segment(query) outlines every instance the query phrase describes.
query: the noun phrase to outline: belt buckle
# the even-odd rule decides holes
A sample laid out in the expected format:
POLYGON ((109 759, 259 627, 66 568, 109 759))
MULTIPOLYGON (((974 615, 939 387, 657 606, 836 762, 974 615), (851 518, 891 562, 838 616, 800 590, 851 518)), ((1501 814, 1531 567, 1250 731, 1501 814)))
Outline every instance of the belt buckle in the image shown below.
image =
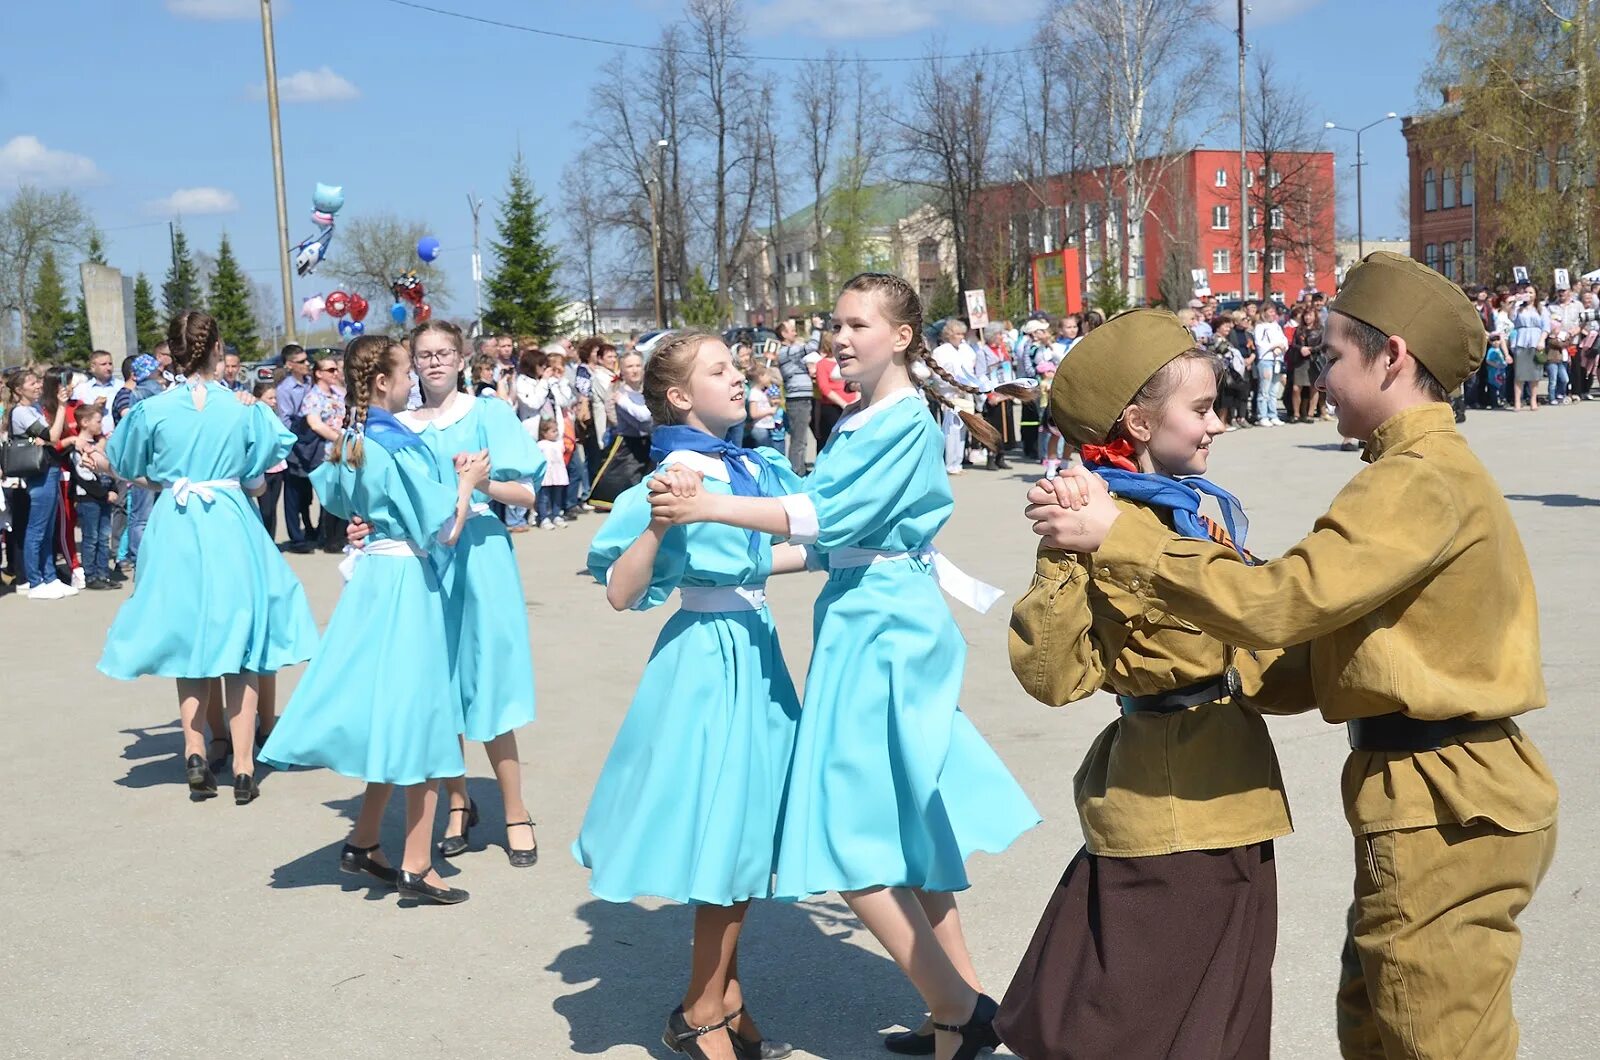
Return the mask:
POLYGON ((1236 666, 1230 665, 1225 668, 1223 676, 1223 683, 1229 698, 1238 699, 1242 694, 1242 681, 1239 671, 1236 666))

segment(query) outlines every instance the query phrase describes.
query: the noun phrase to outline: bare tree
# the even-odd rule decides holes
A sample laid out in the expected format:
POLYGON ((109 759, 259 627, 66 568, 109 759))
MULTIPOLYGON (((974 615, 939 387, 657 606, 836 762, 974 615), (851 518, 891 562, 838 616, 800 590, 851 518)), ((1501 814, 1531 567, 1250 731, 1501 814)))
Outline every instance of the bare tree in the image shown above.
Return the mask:
POLYGON ((427 301, 433 305, 445 302, 449 295, 443 272, 432 264, 419 261, 416 250, 417 242, 429 233, 429 226, 424 222, 402 218, 395 214, 384 212, 357 218, 339 227, 338 240, 323 267, 329 277, 350 292, 359 292, 376 306, 389 299, 392 281, 401 273, 414 269, 425 288, 427 301))
POLYGON ((1269 54, 1259 53, 1254 66, 1255 90, 1247 115, 1247 148, 1259 166, 1253 184, 1245 177, 1250 215, 1242 221, 1261 232, 1260 291, 1267 297, 1272 293, 1273 259, 1278 252, 1286 258, 1283 272, 1287 274, 1289 250, 1296 249, 1310 272, 1316 257, 1334 252, 1328 237, 1333 207, 1332 181, 1320 179, 1322 132, 1320 126, 1307 119, 1312 112, 1302 92, 1283 83, 1269 54))
POLYGON ((21 315, 21 334, 28 334, 28 312, 41 258, 45 250, 54 251, 59 259, 69 257, 67 252, 86 248, 93 227, 86 209, 75 194, 68 190, 48 191, 23 183, 0 211, 0 309, 15 310, 21 315))
POLYGON ((763 255, 771 251, 772 263, 770 270, 755 269, 752 262, 746 262, 747 288, 755 289, 754 277, 760 271, 768 272, 767 288, 762 291, 764 308, 771 307, 773 324, 785 316, 787 291, 786 272, 782 249, 787 238, 783 200, 783 189, 787 174, 780 160, 783 155, 778 146, 779 122, 773 89, 769 84, 763 91, 759 120, 766 171, 765 194, 770 220, 766 239, 758 250, 763 255))
POLYGON ((826 193, 829 174, 834 167, 834 140, 843 119, 846 106, 842 91, 845 72, 845 61, 831 49, 822 59, 807 62, 803 68, 797 102, 808 140, 806 171, 812 196, 812 244, 816 254, 816 265, 811 271, 814 292, 829 292, 831 288, 827 257, 823 252, 827 228, 829 205, 826 193))
POLYGON ((1107 134, 1107 161, 1118 167, 1114 181, 1106 181, 1107 232, 1116 231, 1122 285, 1130 291, 1134 281, 1129 229, 1148 214, 1151 201, 1170 169, 1179 163, 1184 149, 1204 134, 1189 124, 1203 112, 1210 81, 1214 19, 1210 0, 1059 0, 1052 14, 1077 43, 1074 52, 1086 80, 1096 94, 1099 114, 1107 134))
POLYGON ((588 311, 587 326, 591 334, 598 333, 598 278, 600 274, 600 248, 605 218, 602 193, 596 173, 601 167, 596 160, 581 155, 565 167, 561 179, 561 215, 567 230, 567 243, 571 249, 565 263, 576 288, 581 292, 588 311))

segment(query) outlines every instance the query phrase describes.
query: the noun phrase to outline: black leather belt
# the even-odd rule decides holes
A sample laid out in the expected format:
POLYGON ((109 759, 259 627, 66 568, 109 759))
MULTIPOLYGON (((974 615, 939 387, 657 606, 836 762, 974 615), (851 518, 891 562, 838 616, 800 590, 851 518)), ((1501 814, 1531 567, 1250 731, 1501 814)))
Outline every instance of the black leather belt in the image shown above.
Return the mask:
POLYGON ((1177 712, 1195 706, 1213 702, 1238 695, 1241 687, 1238 671, 1230 665, 1221 676, 1167 692, 1148 696, 1118 696, 1118 703, 1124 715, 1144 712, 1165 714, 1177 712))
POLYGON ((1458 718, 1439 721, 1424 721, 1397 712, 1371 717, 1351 720, 1346 723, 1350 746, 1354 750, 1373 751, 1412 752, 1438 749, 1454 738, 1493 723, 1466 718, 1458 718))

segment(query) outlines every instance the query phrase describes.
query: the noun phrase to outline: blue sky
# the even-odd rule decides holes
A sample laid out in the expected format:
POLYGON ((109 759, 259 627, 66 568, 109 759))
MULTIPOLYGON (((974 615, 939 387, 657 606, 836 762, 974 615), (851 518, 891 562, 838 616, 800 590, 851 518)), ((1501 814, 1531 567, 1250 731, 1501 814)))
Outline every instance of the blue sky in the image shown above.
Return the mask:
MULTIPOLYGON (((111 265, 160 280, 168 264, 166 222, 179 214, 193 246, 212 251, 226 229, 245 268, 277 289, 277 247, 257 0, 56 0, 10 5, 0 49, 0 189, 22 180, 79 191, 106 235, 111 265)), ((526 152, 536 188, 553 199, 562 166, 584 142, 576 126, 596 78, 628 78, 631 64, 606 47, 487 27, 375 0, 277 0, 276 32, 291 240, 311 234, 310 196, 317 180, 345 185, 344 220, 381 209, 424 220, 441 242, 455 298, 440 311, 471 314, 469 191, 487 198, 486 225, 518 144, 526 152)), ((1272 50, 1281 72, 1296 79, 1321 119, 1355 127, 1393 110, 1403 115, 1419 109, 1418 81, 1432 54, 1436 0, 1253 0, 1249 22, 1254 48, 1272 50)), ((1014 47, 1024 44, 1040 0, 752 0, 750 51, 805 56, 832 46, 870 56, 915 56, 937 35, 951 52, 971 46, 1014 47)), ((429 0, 434 6, 567 33, 646 43, 681 9, 676 0, 429 0)), ((1398 200, 1406 179, 1404 144, 1396 121, 1366 135, 1366 230, 1369 236, 1403 232, 1398 200)), ((1348 136, 1329 134, 1339 162, 1341 232, 1354 229, 1353 144, 1348 136)), ((1235 91, 1231 53, 1217 67, 1219 94, 1229 100, 1235 91)), ((315 275, 296 283, 297 301, 332 285, 315 275)))

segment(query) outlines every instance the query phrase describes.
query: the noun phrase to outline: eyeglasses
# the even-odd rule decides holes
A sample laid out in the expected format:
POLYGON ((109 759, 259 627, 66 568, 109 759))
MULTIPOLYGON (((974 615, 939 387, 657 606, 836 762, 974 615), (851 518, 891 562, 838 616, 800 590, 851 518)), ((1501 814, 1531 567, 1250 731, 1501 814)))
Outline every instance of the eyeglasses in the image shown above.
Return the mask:
POLYGON ((319 366, 317 370, 320 372, 336 372, 339 370, 337 365, 329 365, 319 366))
POLYGON ((299 366, 303 366, 309 364, 309 360, 306 358, 301 358, 288 361, 287 364, 292 367, 299 366))
POLYGON ((452 350, 444 351, 431 351, 415 355, 415 359, 418 365, 442 364, 447 362, 457 354, 452 350))

